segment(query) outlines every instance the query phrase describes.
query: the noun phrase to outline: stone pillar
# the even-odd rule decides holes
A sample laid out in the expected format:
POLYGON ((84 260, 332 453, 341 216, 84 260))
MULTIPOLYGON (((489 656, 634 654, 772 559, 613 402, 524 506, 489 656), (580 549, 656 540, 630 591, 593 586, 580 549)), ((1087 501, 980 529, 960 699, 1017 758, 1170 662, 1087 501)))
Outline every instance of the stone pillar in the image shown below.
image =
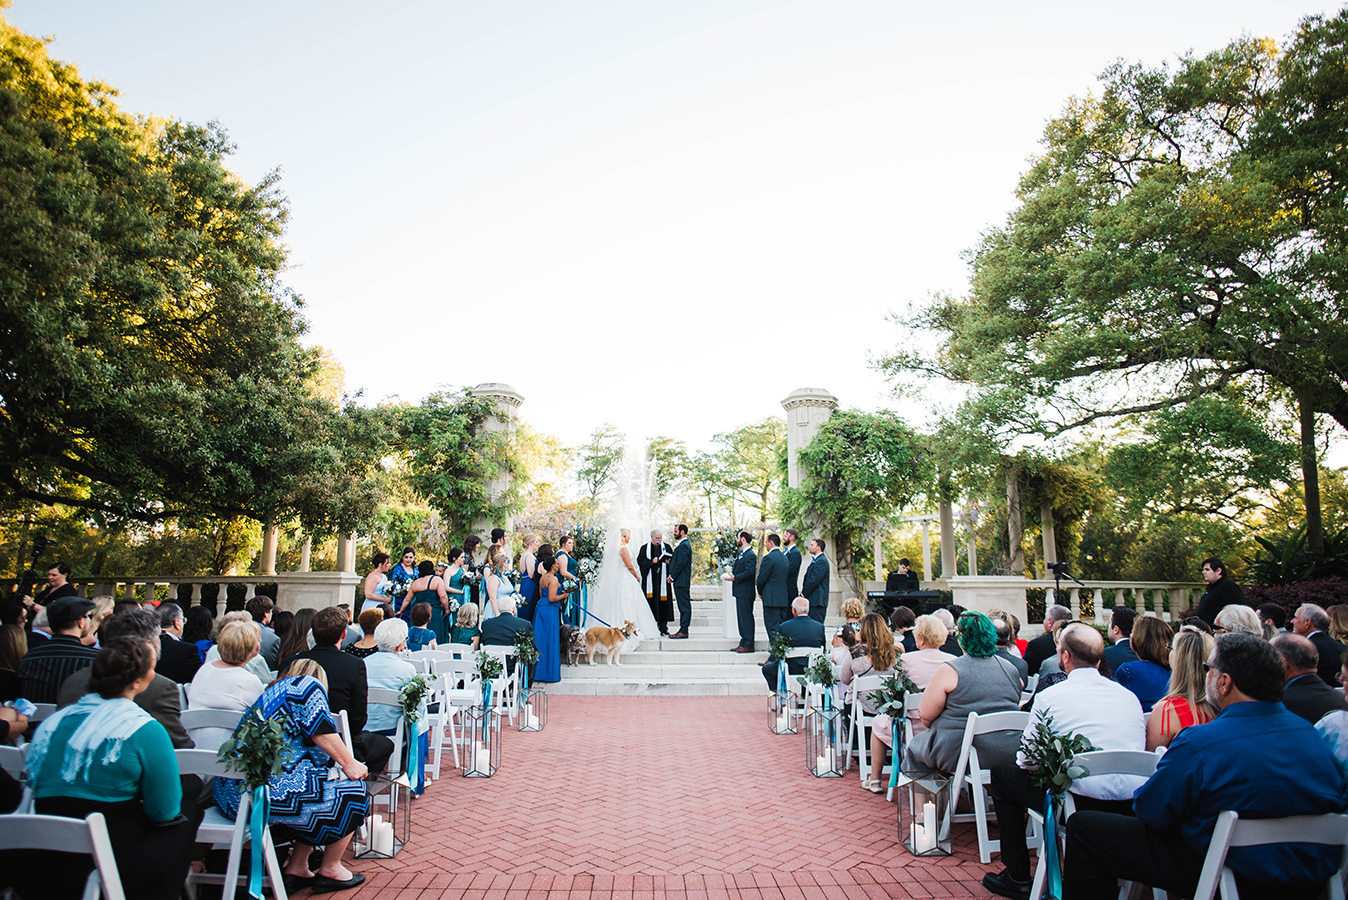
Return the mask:
POLYGON ((932 570, 932 561, 930 541, 930 521, 924 519, 921 524, 922 530, 923 562, 923 576, 924 580, 931 581, 935 580, 934 574, 932 570))
POLYGON ((336 558, 336 571, 341 572, 355 572, 355 560, 356 534, 338 538, 336 558))
MULTIPOLYGON (((514 435, 517 412, 525 399, 512 386, 502 383, 482 383, 468 391, 473 396, 489 399, 494 402, 497 411, 485 420, 484 425, 490 431, 504 434, 507 440, 514 435)), ((490 480, 486 489, 488 501, 495 505, 507 494, 512 486, 512 480, 508 474, 490 480)), ((494 527, 504 527, 508 532, 514 529, 511 521, 478 523, 477 530, 484 531, 494 527)))
POLYGON ((1009 557, 1010 572, 1014 575, 1023 575, 1025 570, 1025 560, 1023 546, 1023 517, 1019 487, 1020 469, 1014 468, 1008 473, 1007 482, 1009 557))
POLYGON ((301 555, 298 570, 300 572, 309 572, 311 566, 312 536, 307 534, 301 548, 301 555))
POLYGON ((970 577, 978 575, 977 568, 976 539, 975 534, 971 533, 967 549, 968 573, 970 577))
POLYGON ((874 538, 873 549, 873 554, 875 577, 875 581, 885 581, 885 576, 883 570, 883 552, 882 533, 878 529, 874 538))
MULTIPOLYGON (((1056 547, 1056 537, 1051 504, 1046 500, 1041 502, 1040 510, 1043 551, 1044 560, 1046 565, 1057 562, 1056 547)), ((1044 577, 1049 577, 1047 568, 1044 577)))
POLYGON ((940 532, 941 536, 941 555, 942 563, 940 576, 944 581, 957 575, 956 561, 956 545, 953 521, 953 510, 951 501, 943 499, 939 503, 940 532))
MULTIPOLYGON (((830 418, 838 405, 837 399, 828 390, 817 388, 799 388, 781 402, 787 417, 788 487, 799 488, 802 482, 802 473, 798 458, 799 452, 810 443, 822 424, 830 418)), ((826 615, 838 615, 844 594, 843 575, 837 553, 837 545, 831 534, 820 534, 826 542, 826 553, 831 550, 832 575, 830 579, 830 593, 826 615)), ((854 569, 850 574, 855 577, 854 569)))
POLYGON ((276 525, 264 523, 263 542, 260 555, 259 572, 264 575, 276 575, 276 563, 278 536, 279 529, 276 525))

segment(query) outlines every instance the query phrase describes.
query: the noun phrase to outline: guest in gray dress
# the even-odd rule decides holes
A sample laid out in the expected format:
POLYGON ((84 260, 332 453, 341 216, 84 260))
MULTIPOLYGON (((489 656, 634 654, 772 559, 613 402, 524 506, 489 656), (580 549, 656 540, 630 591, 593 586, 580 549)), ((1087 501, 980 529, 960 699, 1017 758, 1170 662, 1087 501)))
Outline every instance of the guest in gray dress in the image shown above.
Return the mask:
MULTIPOLYGON (((957 641, 965 654, 940 666, 926 687, 918 712, 928 730, 916 735, 907 748, 903 766, 905 771, 935 771, 952 773, 957 765, 967 718, 972 711, 980 714, 1017 709, 1021 692, 1021 682, 1015 667, 996 655, 996 631, 990 619, 982 613, 969 611, 961 615, 956 628, 957 641)), ((1020 729, 981 736, 977 742, 981 765, 986 768, 1013 760, 1019 743, 1020 729)))

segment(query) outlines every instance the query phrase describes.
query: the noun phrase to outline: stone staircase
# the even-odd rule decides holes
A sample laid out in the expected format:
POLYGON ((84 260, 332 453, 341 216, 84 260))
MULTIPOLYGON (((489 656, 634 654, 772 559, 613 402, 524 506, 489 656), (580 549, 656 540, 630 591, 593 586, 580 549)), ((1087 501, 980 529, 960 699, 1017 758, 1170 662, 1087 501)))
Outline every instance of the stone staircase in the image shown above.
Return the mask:
POLYGON ((644 641, 636 652, 622 653, 619 666, 608 666, 603 654, 595 654, 595 666, 589 666, 582 657, 579 666, 562 666, 560 683, 547 685, 548 694, 585 695, 645 695, 650 696, 767 695, 767 687, 759 667, 766 661, 768 644, 759 605, 755 604, 756 652, 748 655, 732 652, 739 639, 723 637, 723 604, 719 585, 694 585, 692 589, 693 616, 688 640, 657 639, 644 641))

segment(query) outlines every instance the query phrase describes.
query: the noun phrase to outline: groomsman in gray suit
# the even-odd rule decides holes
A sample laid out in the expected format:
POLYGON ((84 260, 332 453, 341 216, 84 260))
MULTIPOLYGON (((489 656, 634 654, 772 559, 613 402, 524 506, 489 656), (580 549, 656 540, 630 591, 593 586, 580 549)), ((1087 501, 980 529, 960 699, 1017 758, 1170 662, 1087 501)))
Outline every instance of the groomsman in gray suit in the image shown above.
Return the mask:
POLYGON ((815 538, 808 542, 807 548, 811 555, 812 560, 805 574, 801 593, 809 599, 809 617, 821 623, 824 621, 829 596, 830 580, 829 562, 824 554, 825 542, 823 538, 815 538))
POLYGON ((760 566, 756 583, 758 593, 762 600, 764 623, 769 639, 776 633, 778 628, 789 616, 790 597, 787 582, 787 561, 780 548, 781 540, 777 534, 768 534, 766 539, 768 550, 760 566))
POLYGON ((802 573, 802 556, 798 545, 799 533, 796 529, 786 529, 782 532, 783 538, 783 550, 787 563, 787 583, 788 593, 791 599, 801 595, 802 573))

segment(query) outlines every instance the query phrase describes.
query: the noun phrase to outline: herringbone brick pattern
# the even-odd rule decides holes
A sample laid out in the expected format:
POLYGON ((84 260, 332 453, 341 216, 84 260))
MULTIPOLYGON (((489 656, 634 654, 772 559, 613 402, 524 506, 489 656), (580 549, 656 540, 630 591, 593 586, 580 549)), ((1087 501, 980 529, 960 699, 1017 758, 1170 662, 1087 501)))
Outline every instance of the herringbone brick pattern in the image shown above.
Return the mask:
POLYGON ((642 900, 820 900, 827 898, 908 898, 989 896, 979 883, 984 872, 1000 867, 979 865, 971 827, 957 827, 954 856, 934 861, 913 859, 897 840, 896 806, 861 789, 855 769, 844 779, 815 779, 805 768, 804 736, 773 736, 767 728, 766 697, 602 697, 553 696, 547 728, 539 733, 505 732, 501 769, 491 779, 465 779, 453 774, 432 785, 415 804, 411 843, 393 860, 347 862, 369 879, 361 889, 344 895, 355 900, 606 900, 626 896, 642 900))

